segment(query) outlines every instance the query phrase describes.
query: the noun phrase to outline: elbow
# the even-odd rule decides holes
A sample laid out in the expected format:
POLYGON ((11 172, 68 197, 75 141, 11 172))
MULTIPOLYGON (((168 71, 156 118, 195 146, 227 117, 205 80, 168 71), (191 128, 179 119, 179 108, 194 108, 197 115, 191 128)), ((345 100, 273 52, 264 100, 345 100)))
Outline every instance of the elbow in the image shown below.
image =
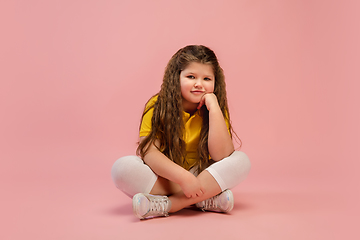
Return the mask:
POLYGON ((213 151, 211 151, 209 150, 210 155, 212 160, 217 161, 219 161, 225 158, 230 156, 235 150, 233 146, 231 146, 227 148, 217 149, 213 151))

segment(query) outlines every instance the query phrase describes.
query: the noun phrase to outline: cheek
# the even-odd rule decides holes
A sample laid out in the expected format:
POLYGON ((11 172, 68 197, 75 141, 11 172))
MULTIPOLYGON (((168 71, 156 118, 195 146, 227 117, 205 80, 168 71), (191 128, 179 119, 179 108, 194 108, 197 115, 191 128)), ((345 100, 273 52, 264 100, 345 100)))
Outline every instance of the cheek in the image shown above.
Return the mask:
POLYGON ((182 81, 181 80, 180 85, 182 92, 183 90, 187 90, 192 87, 189 83, 189 81, 182 81))
POLYGON ((206 86, 207 93, 208 92, 214 92, 214 82, 210 82, 212 83, 208 83, 206 86))
POLYGON ((183 91, 184 85, 185 85, 183 81, 181 79, 180 82, 180 90, 183 91))
POLYGON ((180 86, 181 95, 185 95, 183 94, 187 92, 187 88, 188 88, 186 84, 185 83, 181 83, 180 86))

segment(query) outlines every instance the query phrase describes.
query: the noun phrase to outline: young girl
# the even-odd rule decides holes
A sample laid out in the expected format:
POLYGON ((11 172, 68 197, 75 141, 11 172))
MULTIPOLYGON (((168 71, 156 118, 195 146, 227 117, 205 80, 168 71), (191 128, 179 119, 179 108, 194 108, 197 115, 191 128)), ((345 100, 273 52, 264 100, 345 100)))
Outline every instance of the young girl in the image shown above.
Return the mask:
POLYGON ((128 156, 118 159, 114 164, 111 172, 115 186, 133 199, 133 210, 135 215, 141 219, 164 216, 182 209, 193 204, 203 210, 222 212, 228 212, 232 210, 234 203, 233 195, 230 189, 246 178, 250 168, 249 158, 242 152, 234 150, 232 139, 232 130, 227 103, 225 85, 223 72, 213 51, 204 46, 191 45, 178 50, 170 60, 166 68, 160 92, 152 97, 146 105, 140 127, 140 139, 137 151, 138 156, 128 156))

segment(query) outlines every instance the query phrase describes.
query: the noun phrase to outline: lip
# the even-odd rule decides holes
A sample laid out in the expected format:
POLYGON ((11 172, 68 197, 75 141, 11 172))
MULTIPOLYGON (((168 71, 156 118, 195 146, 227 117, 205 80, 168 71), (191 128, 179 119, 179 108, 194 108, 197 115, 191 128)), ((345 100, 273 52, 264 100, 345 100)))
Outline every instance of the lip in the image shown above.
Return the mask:
POLYGON ((191 93, 196 94, 203 94, 204 92, 205 91, 201 91, 195 90, 196 91, 191 91, 191 93))

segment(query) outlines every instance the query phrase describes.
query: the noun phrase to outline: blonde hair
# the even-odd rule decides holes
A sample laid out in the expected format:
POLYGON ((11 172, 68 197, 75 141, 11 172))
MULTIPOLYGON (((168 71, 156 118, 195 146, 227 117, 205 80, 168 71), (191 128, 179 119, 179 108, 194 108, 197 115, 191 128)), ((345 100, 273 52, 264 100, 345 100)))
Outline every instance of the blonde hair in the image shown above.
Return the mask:
MULTIPOLYGON (((214 52, 207 47, 200 45, 189 45, 177 51, 168 62, 164 75, 160 91, 156 94, 158 98, 156 102, 153 106, 149 106, 144 110, 143 117, 153 107, 152 126, 150 134, 143 139, 139 144, 137 149, 137 153, 142 159, 146 154, 150 145, 154 143, 157 139, 160 144, 157 148, 170 159, 181 166, 185 166, 186 147, 183 138, 184 124, 182 116, 183 116, 182 98, 180 86, 180 74, 190 63, 195 62, 211 65, 215 76, 214 94, 217 96, 218 102, 226 121, 229 123, 230 132, 234 134, 230 121, 230 116, 227 102, 226 93, 225 77, 214 52)), ((200 138, 197 150, 198 156, 194 165, 197 165, 200 173, 204 169, 209 161, 208 139, 209 125, 209 113, 205 105, 200 109, 200 113, 203 119, 203 124, 201 129, 200 138)), ((188 168, 194 167, 190 165, 188 168)))

